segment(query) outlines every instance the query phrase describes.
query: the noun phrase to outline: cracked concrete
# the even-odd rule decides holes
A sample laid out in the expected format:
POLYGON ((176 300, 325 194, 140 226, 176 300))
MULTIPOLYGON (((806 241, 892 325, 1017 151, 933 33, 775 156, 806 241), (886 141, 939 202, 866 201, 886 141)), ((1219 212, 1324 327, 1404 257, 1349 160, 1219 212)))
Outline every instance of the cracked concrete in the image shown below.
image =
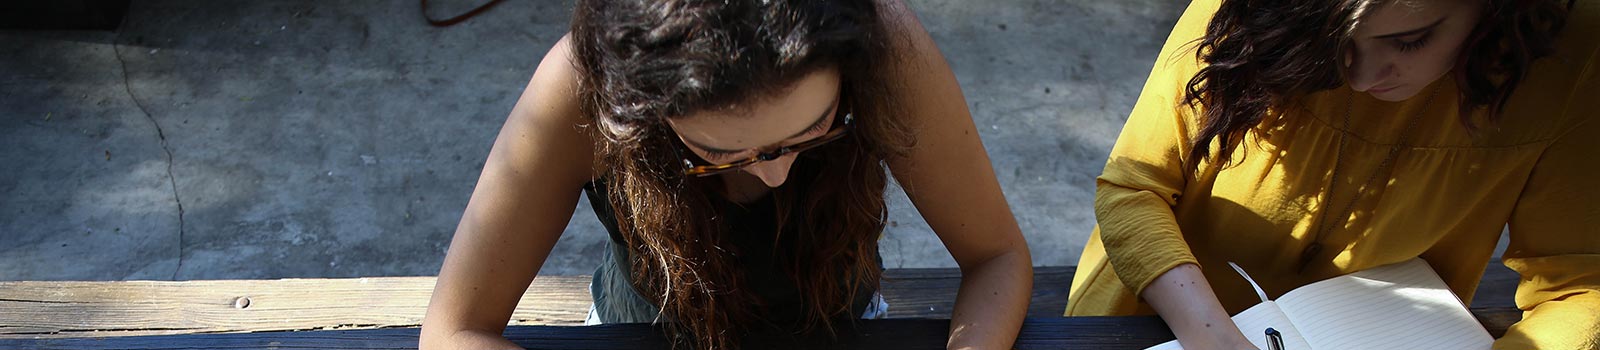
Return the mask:
MULTIPOLYGON (((166 176, 171 187, 173 200, 177 211, 178 228, 176 244, 175 265, 171 279, 176 280, 182 269, 184 240, 185 233, 184 212, 182 198, 178 191, 175 178, 172 173, 173 161, 173 156, 164 131, 159 123, 133 92, 129 84, 128 69, 119 48, 120 44, 115 36, 112 40, 113 55, 117 60, 122 79, 122 86, 129 99, 155 128, 159 143, 166 157, 166 176)), ((109 149, 107 153, 109 159, 109 149)))
MULTIPOLYGON (((494 136, 544 51, 566 30, 569 1, 509 2, 453 28, 429 28, 413 2, 199 2, 168 0, 135 2, 120 32, 0 31, 0 122, 0 261, 0 280, 218 279, 435 275, 494 136)), ((1092 225, 1092 184, 1165 36, 1185 4, 1181 1, 1000 0, 996 1, 916 0, 910 1, 956 71, 1009 202, 1029 240, 1037 266, 1074 265, 1092 225)), ((903 195, 895 189, 883 251, 890 267, 949 267, 955 264, 903 195)), ((543 272, 586 275, 597 264, 605 237, 585 202, 580 204, 543 272)), ((431 1, 434 18, 466 10, 478 1, 431 1)))

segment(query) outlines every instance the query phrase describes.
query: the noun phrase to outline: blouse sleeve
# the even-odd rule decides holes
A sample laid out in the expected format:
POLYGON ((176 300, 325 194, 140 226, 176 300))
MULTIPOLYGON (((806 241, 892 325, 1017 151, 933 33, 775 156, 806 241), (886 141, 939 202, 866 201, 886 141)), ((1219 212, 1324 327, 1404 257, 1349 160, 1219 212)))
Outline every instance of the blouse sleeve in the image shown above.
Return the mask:
POLYGON ((1184 157, 1189 148, 1192 123, 1190 109, 1180 103, 1185 85, 1200 68, 1193 47, 1218 5, 1216 1, 1198 0, 1191 3, 1168 37, 1136 104, 1110 153, 1106 167, 1097 179, 1095 212, 1106 254, 1122 283, 1137 295, 1155 278, 1182 263, 1198 263, 1181 234, 1173 210, 1186 183, 1184 157))
POLYGON ((1523 320, 1513 325, 1495 345, 1495 349, 1600 349, 1600 182, 1600 118, 1600 105, 1594 97, 1600 95, 1600 73, 1592 55, 1586 70, 1572 94, 1567 113, 1577 121, 1575 126, 1554 141, 1537 162, 1516 204, 1510 220, 1510 243, 1503 259, 1506 266, 1522 275, 1515 296, 1516 305, 1523 311, 1523 320))

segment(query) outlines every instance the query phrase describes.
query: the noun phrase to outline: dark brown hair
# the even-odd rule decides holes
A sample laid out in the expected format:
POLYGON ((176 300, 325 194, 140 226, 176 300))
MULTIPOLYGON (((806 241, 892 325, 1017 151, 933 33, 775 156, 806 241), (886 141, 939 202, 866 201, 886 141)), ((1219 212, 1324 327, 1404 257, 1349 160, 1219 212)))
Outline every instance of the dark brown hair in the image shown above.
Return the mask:
POLYGON ((802 76, 830 67, 841 73, 841 111, 854 112, 855 125, 847 137, 802 154, 794 164, 788 183, 772 191, 778 214, 778 246, 771 251, 800 291, 806 311, 804 327, 832 329, 832 319, 848 312, 857 287, 876 286, 880 272, 877 262, 877 240, 885 224, 885 159, 902 154, 909 143, 905 127, 896 120, 885 68, 895 60, 875 1, 803 1, 580 0, 576 6, 571 35, 580 78, 579 95, 583 110, 605 138, 598 157, 608 166, 609 198, 615 210, 619 230, 631 255, 635 288, 658 305, 676 343, 705 348, 730 348, 763 300, 745 291, 741 266, 735 264, 727 230, 713 204, 722 187, 721 176, 700 178, 684 175, 680 155, 690 156, 664 121, 705 110, 743 107, 786 91, 802 76))
MULTIPOLYGON (((1348 50, 1353 30, 1370 11, 1390 0, 1223 0, 1198 44, 1196 54, 1206 65, 1188 81, 1182 104, 1200 111, 1198 131, 1185 162, 1191 173, 1199 170, 1198 164, 1212 157, 1210 146, 1215 142, 1219 145, 1215 158, 1224 166, 1231 162, 1234 148, 1251 128, 1258 126, 1269 111, 1286 109, 1305 95, 1343 85, 1343 65, 1337 61, 1348 50)), ((1472 113, 1486 109, 1488 122, 1499 122, 1504 104, 1527 74, 1534 60, 1553 52, 1556 37, 1574 0, 1568 0, 1565 8, 1557 0, 1479 0, 1484 7, 1480 20, 1465 42, 1452 72, 1460 92, 1460 121, 1469 130, 1475 130, 1472 113)))

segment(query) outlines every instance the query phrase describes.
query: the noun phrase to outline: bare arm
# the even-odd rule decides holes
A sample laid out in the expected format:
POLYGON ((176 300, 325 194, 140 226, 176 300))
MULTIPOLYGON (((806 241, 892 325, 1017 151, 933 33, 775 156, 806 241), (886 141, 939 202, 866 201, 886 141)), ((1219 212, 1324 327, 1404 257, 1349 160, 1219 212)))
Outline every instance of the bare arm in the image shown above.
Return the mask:
POLYGON ((920 213, 926 219, 960 267, 963 277, 958 293, 947 347, 954 349, 1001 349, 1011 347, 1019 331, 1029 303, 1032 279, 1031 259, 1026 243, 1004 197, 970 115, 955 77, 930 37, 905 4, 894 1, 886 6, 890 26, 903 41, 897 48, 905 55, 902 68, 896 69, 905 90, 896 93, 905 105, 904 117, 911 119, 908 124, 918 142, 905 158, 890 160, 890 168, 920 213))
POLYGON ((1239 330, 1219 301, 1199 267, 1193 264, 1182 264, 1160 275, 1145 288, 1140 296, 1155 309, 1177 338, 1184 349, 1257 349, 1239 330))
POLYGON ((583 184, 592 177, 593 140, 579 126, 573 95, 574 73, 568 59, 568 41, 564 37, 545 57, 498 135, 452 241, 428 307, 421 332, 420 347, 426 349, 520 349, 501 335, 516 305, 563 231, 572 214, 583 184))

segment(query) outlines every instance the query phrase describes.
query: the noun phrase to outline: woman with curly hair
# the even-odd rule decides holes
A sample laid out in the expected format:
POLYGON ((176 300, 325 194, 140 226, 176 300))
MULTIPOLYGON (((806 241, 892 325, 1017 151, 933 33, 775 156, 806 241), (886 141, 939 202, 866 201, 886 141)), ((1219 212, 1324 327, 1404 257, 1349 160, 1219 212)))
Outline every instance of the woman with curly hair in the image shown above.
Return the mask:
POLYGON ((827 335, 851 318, 883 316, 885 304, 876 294, 881 268, 877 242, 886 223, 885 188, 893 174, 964 272, 948 340, 950 347, 1005 348, 1015 339, 1028 304, 1031 286, 1030 254, 1000 189, 952 72, 911 11, 897 0, 821 1, 579 0, 569 34, 549 51, 499 134, 447 254, 422 330, 422 348, 516 348, 501 335, 513 308, 562 233, 580 194, 586 194, 610 237, 606 255, 593 280, 590 323, 660 322, 677 344, 703 348, 737 347, 740 335, 765 330, 827 335))
POLYGON ((1272 298, 1311 282, 1421 256, 1460 299, 1469 302, 1506 226, 1511 234, 1503 263, 1523 276, 1515 298, 1525 317, 1495 343, 1495 348, 1600 348, 1600 187, 1600 161, 1600 93, 1600 0, 1195 0, 1175 26, 1097 182, 1096 212, 1099 225, 1081 258, 1066 310, 1067 315, 1160 314, 1186 349, 1253 349, 1228 317, 1259 302, 1252 288, 1225 263, 1238 262, 1272 298))

